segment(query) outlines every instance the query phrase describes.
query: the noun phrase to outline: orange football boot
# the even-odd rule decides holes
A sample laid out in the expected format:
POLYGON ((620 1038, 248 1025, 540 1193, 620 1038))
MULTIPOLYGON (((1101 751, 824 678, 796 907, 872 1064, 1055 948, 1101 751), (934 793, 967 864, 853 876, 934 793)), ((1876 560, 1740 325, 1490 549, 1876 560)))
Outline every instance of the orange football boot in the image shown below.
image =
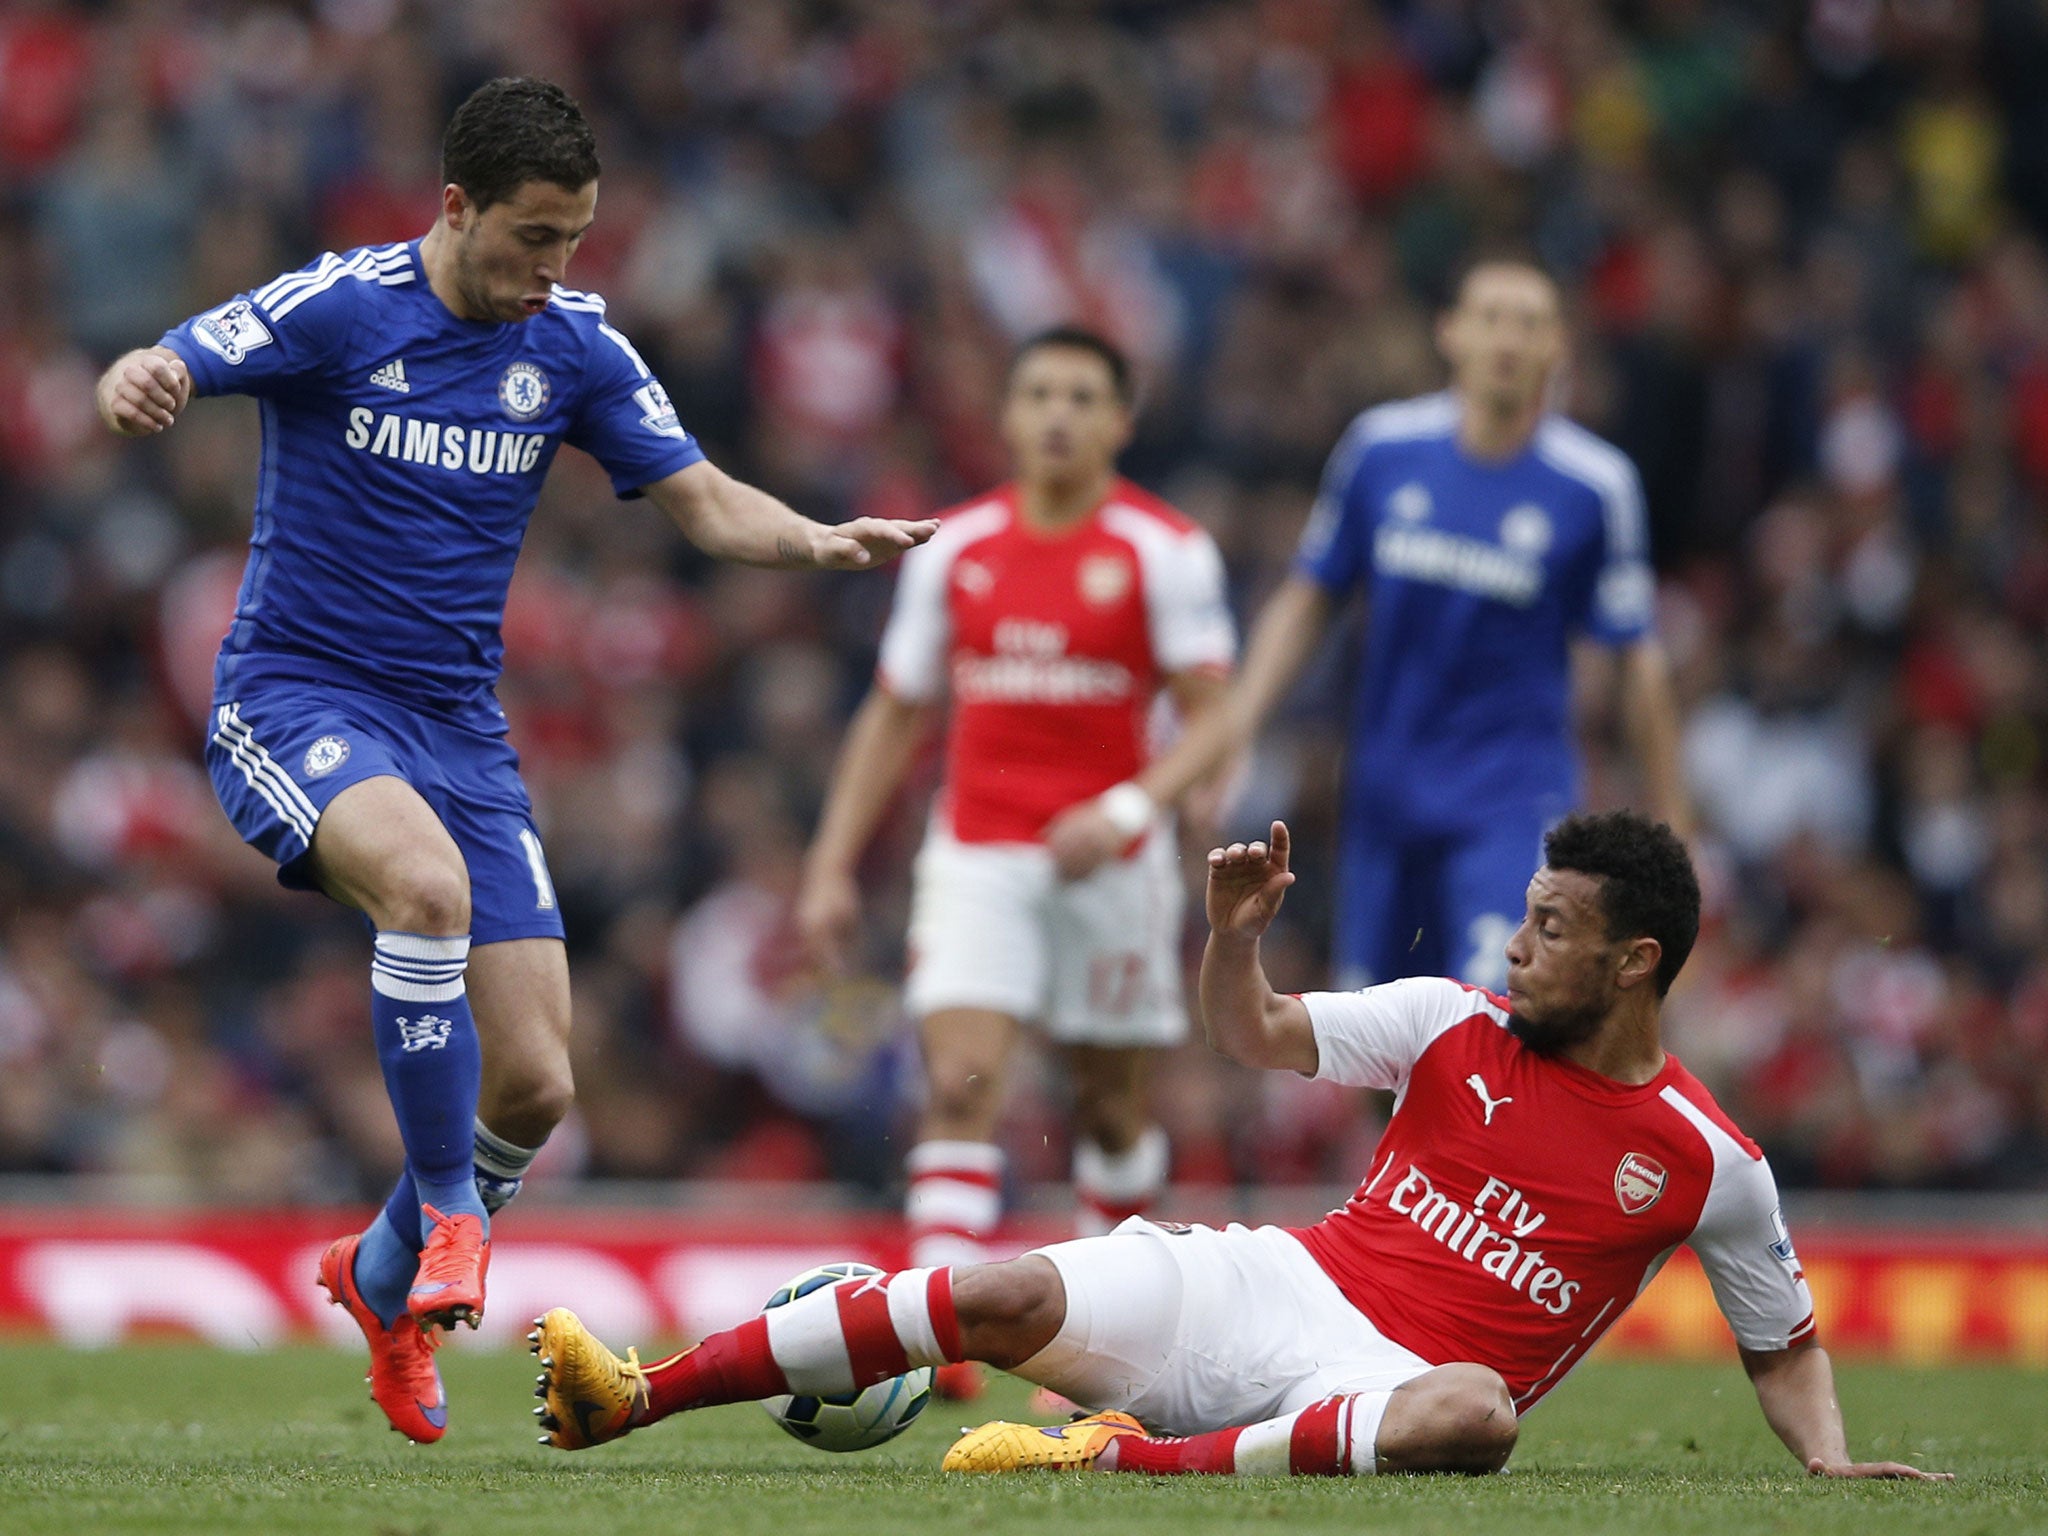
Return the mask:
POLYGON ((464 1321, 473 1329, 481 1322, 485 1301, 485 1280, 489 1264, 490 1244, 482 1218, 471 1214, 446 1215, 428 1204, 421 1209, 432 1225, 408 1299, 408 1311, 420 1328, 451 1328, 464 1321))
POLYGON ((439 1340, 420 1328, 409 1313, 403 1313, 388 1327, 367 1304, 354 1284, 353 1271, 359 1235, 337 1238, 326 1250, 319 1263, 317 1282, 358 1325, 369 1344, 371 1397, 395 1429, 417 1443, 434 1443, 445 1434, 448 1402, 433 1354, 439 1340))

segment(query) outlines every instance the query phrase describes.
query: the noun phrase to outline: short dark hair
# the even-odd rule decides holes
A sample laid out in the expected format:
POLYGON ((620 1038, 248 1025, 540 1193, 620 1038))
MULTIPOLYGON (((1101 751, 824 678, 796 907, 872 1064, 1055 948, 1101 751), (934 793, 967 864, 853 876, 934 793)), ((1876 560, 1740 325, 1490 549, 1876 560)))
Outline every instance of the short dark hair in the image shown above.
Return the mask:
POLYGON ((1126 407, 1134 402, 1134 384, 1130 362, 1123 351, 1103 335, 1086 327, 1068 324, 1045 329, 1025 339, 1013 352, 1008 373, 1012 378, 1025 359, 1035 352, 1050 348, 1062 348, 1086 351, 1098 357, 1109 370, 1115 395, 1126 407))
POLYGON ((459 107, 447 126, 442 145, 443 182, 459 185, 480 210, 506 199, 528 181, 543 181, 573 192, 598 179, 600 168, 593 132, 576 102, 558 84, 531 77, 501 77, 481 85, 459 107))
POLYGON ((1550 830, 1544 838, 1544 855, 1550 869, 1577 871, 1600 880, 1600 902, 1610 939, 1625 940, 1646 936, 1656 939, 1663 950, 1656 977, 1658 996, 1665 996, 1697 940, 1702 895, 1686 846, 1667 825, 1629 811, 1570 815, 1550 830))

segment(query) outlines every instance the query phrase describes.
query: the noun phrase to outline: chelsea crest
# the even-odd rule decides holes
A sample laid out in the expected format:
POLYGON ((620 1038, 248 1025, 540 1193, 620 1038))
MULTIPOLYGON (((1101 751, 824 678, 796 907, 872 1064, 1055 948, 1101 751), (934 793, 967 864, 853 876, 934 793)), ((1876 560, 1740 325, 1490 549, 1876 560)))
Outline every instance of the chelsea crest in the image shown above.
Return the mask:
POLYGON ((545 409, 551 396, 551 386, 546 374, 533 363, 519 361, 510 365, 501 378, 497 391, 500 402, 507 414, 518 421, 532 421, 545 409))

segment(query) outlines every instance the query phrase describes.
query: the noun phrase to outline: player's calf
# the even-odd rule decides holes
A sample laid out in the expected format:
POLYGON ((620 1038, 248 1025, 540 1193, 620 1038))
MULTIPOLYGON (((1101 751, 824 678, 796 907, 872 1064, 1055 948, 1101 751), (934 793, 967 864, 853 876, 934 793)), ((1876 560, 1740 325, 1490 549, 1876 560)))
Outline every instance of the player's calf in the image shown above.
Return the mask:
POLYGON ((1035 1254, 1007 1262, 966 1267, 953 1272, 952 1297, 959 1323, 961 1351, 965 1357, 1008 1370, 1032 1358, 1052 1342, 1065 1318, 1065 1288, 1054 1263, 1035 1254))

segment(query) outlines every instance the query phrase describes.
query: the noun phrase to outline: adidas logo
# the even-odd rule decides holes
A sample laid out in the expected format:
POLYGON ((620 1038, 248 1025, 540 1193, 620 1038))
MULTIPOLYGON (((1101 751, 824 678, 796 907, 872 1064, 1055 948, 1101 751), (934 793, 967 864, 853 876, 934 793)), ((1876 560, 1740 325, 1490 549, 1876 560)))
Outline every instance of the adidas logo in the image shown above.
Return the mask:
POLYGON ((409 393, 410 386, 406 377, 402 358, 394 360, 372 372, 369 378, 371 384, 402 393, 409 393))

